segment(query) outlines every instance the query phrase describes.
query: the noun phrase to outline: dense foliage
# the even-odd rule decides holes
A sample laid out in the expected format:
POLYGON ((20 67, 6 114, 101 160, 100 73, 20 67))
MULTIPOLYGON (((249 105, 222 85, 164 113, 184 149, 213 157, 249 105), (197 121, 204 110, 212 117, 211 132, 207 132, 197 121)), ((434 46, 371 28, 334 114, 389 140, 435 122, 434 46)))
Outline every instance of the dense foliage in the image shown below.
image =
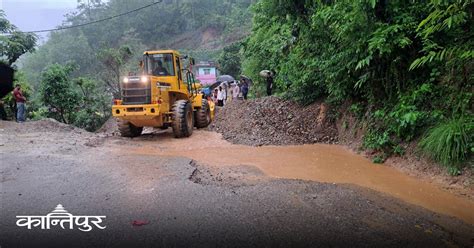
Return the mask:
MULTIPOLYGON (((105 82, 117 79, 111 67, 103 62, 112 56, 117 58, 118 54, 111 54, 126 46, 130 53, 129 58, 121 62, 121 72, 138 70, 138 62, 144 50, 161 49, 177 49, 195 56, 199 59, 216 59, 220 51, 224 46, 242 38, 248 31, 251 24, 250 12, 248 8, 253 0, 166 0, 155 5, 127 15, 96 24, 51 33, 47 42, 23 61, 23 67, 29 79, 36 83, 42 70, 47 66, 54 63, 66 64, 68 62, 73 62, 78 65, 78 69, 73 72, 72 76, 88 76, 96 78, 109 86, 111 91, 116 91, 115 82, 105 82), (203 54, 214 54, 211 58, 203 54)), ((87 1, 81 0, 76 12, 69 15, 63 26, 76 25, 112 16, 145 6, 154 1, 148 0, 138 0, 134 1, 112 0, 108 1, 98 0, 87 1)))
POLYGON ((45 69, 42 73, 40 87, 40 99, 42 103, 42 107, 37 111, 42 111, 45 116, 55 119, 64 123, 73 124, 84 128, 90 131, 96 130, 106 119, 110 110, 108 104, 110 97, 103 93, 98 85, 95 84, 94 81, 86 78, 80 78, 72 79, 71 74, 75 69, 75 65, 71 64, 65 65, 53 64, 45 69))
MULTIPOLYGON (((450 141, 445 141, 447 133, 459 130, 459 125, 473 126, 473 94, 473 66, 474 50, 473 13, 474 5, 472 0, 390 1, 386 0, 332 1, 315 1, 263 0, 254 5, 253 32, 245 42, 243 67, 244 73, 256 78, 261 69, 275 69, 277 88, 281 95, 309 104, 321 97, 336 105, 350 99, 362 113, 361 117, 370 124, 364 143, 365 147, 382 152, 382 157, 401 150, 399 144, 417 139, 429 127, 435 127, 425 138, 431 141, 423 143, 435 144, 451 151, 457 148, 456 155, 432 157, 459 172, 460 162, 465 161, 472 152, 473 138, 472 132, 450 141), (464 144, 454 147, 453 142, 464 144), (452 124, 462 119, 462 123, 452 124), (441 133, 439 129, 448 128, 441 133)), ((423 150, 429 154, 438 152, 433 145, 425 145, 423 150)))
POLYGON ((237 79, 240 74, 241 74, 241 62, 240 47, 240 43, 234 43, 224 47, 224 48, 218 59, 219 69, 222 74, 226 75, 230 75, 237 79))
POLYGON ((41 99, 48 111, 48 115, 57 119, 65 123, 73 123, 74 119, 74 115, 79 105, 80 98, 78 92, 73 89, 73 85, 70 77, 70 73, 74 68, 69 65, 65 67, 58 64, 54 64, 42 73, 40 87, 41 99))

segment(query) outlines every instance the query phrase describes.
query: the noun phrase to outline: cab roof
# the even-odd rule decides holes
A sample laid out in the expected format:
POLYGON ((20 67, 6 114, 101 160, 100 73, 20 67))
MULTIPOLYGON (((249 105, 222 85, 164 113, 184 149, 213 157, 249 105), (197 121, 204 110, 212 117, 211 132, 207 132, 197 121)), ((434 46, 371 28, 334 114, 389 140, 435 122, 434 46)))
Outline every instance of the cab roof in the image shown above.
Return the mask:
POLYGON ((149 54, 161 54, 170 53, 175 54, 179 56, 180 56, 180 53, 178 51, 174 50, 152 50, 150 51, 145 51, 144 54, 148 53, 149 54))

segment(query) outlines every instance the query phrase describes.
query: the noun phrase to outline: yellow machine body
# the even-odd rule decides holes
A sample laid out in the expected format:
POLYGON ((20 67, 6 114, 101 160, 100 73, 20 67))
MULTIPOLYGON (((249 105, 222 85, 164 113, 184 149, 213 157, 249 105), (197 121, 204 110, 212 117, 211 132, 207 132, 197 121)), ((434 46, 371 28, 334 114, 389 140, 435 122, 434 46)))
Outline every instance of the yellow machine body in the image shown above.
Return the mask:
MULTIPOLYGON (((191 69, 192 63, 185 65, 185 59, 181 57, 178 51, 172 50, 160 50, 158 51, 148 51, 144 52, 144 57, 141 63, 142 71, 141 75, 123 77, 121 84, 121 88, 122 98, 115 100, 112 109, 113 116, 119 119, 127 121, 137 127, 167 127, 172 125, 173 121, 173 115, 172 108, 176 101, 181 100, 188 100, 192 105, 193 112, 199 110, 203 104, 203 94, 199 92, 200 88, 200 84, 196 83, 191 69)), ((214 103, 209 102, 211 121, 214 117, 214 103)))

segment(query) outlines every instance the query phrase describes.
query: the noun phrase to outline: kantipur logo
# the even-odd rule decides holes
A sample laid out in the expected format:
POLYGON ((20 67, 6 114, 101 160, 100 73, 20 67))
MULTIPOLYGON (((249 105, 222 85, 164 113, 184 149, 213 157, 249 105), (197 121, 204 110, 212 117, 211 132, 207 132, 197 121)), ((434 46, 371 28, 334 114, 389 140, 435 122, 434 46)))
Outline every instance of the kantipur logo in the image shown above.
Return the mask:
POLYGON ((107 227, 100 225, 107 216, 75 216, 70 213, 59 203, 54 210, 50 213, 46 215, 42 216, 16 216, 17 220, 16 225, 20 227, 27 227, 27 229, 37 228, 44 229, 50 229, 55 227, 59 225, 63 229, 75 229, 76 227, 81 231, 87 232, 92 230, 94 226, 100 229, 104 229, 107 227))

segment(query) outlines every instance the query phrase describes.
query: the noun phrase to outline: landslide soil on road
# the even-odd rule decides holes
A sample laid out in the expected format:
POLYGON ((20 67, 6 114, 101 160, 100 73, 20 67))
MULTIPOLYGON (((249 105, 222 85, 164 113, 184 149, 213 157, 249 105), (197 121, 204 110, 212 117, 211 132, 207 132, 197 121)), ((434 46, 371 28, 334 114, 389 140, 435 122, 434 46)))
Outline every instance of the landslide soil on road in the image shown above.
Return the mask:
POLYGON ((24 147, 28 149, 33 149, 37 153, 41 155, 44 151, 47 152, 51 151, 60 155, 66 155, 75 152, 79 149, 86 147, 94 147, 100 145, 103 141, 107 134, 95 134, 79 128, 59 122, 53 119, 44 119, 37 121, 29 121, 20 124, 10 121, 0 121, 0 151, 7 152, 8 145, 13 144, 17 147, 24 147))
POLYGON ((276 97, 265 97, 257 99, 245 101, 233 101, 229 103, 223 108, 219 108, 214 122, 210 125, 209 129, 221 133, 225 139, 233 143, 253 146, 272 145, 289 145, 322 143, 337 143, 337 130, 334 122, 330 121, 328 117, 328 106, 323 103, 317 103, 307 106, 301 106, 294 102, 280 99, 276 97))

